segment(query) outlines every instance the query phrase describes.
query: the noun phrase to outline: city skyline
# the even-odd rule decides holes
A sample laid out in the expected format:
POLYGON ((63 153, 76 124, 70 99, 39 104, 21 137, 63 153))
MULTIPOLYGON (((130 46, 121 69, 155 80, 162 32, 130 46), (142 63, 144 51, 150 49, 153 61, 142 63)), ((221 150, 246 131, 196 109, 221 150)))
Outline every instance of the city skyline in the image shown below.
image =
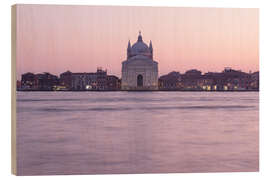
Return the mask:
MULTIPOLYGON (((175 91, 259 91, 259 71, 252 73, 247 73, 235 70, 226 67, 223 72, 210 72, 203 74, 199 70, 194 69, 187 71, 183 74, 173 71, 165 75, 158 77, 157 86, 150 86, 142 81, 136 87, 128 84, 125 80, 123 82, 124 77, 120 78, 114 75, 107 74, 107 71, 98 68, 96 72, 80 73, 75 73, 68 71, 62 73, 58 76, 48 73, 40 73, 36 74, 29 72, 22 75, 21 81, 17 81, 17 90, 22 91, 122 91, 120 90, 129 91, 144 90, 153 91, 157 90, 162 91, 166 90, 175 91)), ((139 83, 138 79, 135 83, 139 83)), ((143 81, 143 74, 138 76, 142 76, 143 81)), ((134 59, 128 61, 135 61, 134 59)))
POLYGON ((126 50, 129 39, 133 45, 135 41, 139 30, 142 31, 144 41, 147 45, 152 39, 154 55, 154 59, 159 63, 159 76, 166 74, 172 71, 179 71, 183 73, 188 70, 193 69, 198 69, 205 73, 209 71, 214 72, 219 72, 228 67, 246 72, 253 71, 251 72, 259 71, 258 30, 258 9, 222 8, 190 8, 168 7, 136 7, 102 6, 64 6, 60 5, 56 6, 42 5, 18 5, 18 17, 17 25, 19 30, 17 36, 17 80, 23 73, 30 72, 38 73, 41 72, 49 72, 57 75, 68 70, 72 72, 94 72, 98 66, 108 70, 108 74, 113 74, 121 78, 121 65, 122 61, 126 60, 126 50))
MULTIPOLYGON (((222 70, 218 71, 208 71, 204 72, 199 69, 193 68, 194 69, 189 69, 185 71, 180 72, 180 71, 175 70, 171 70, 170 72, 162 74, 158 74, 160 75, 157 77, 161 78, 160 77, 168 75, 168 74, 176 72, 177 73, 184 74, 189 71, 195 70, 201 72, 202 76, 203 75, 210 73, 221 73, 225 71, 227 69, 233 69, 231 70, 242 72, 248 74, 257 73, 261 71, 257 70, 259 71, 251 71, 247 72, 237 69, 236 69, 229 67, 224 67, 222 70)), ((55 74, 51 72, 47 71, 39 72, 33 72, 27 71, 29 72, 23 72, 19 78, 17 78, 17 81, 19 81, 21 80, 21 76, 28 73, 39 74, 46 74, 46 73, 54 75, 58 77, 60 77, 60 75, 66 72, 76 73, 81 74, 86 73, 95 73, 97 69, 100 69, 105 71, 108 72, 109 75, 115 76, 121 79, 121 75, 119 75, 119 76, 115 74, 109 73, 110 71, 107 69, 102 68, 104 67, 96 67, 96 70, 92 71, 79 72, 75 72, 68 70, 58 73, 60 74, 55 74)))

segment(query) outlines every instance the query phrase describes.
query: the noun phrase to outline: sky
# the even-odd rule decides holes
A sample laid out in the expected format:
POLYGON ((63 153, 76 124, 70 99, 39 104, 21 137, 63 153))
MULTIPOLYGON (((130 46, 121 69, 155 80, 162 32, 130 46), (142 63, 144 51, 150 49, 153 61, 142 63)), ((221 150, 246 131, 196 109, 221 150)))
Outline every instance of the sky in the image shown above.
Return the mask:
POLYGON ((38 73, 47 72, 57 75, 68 70, 72 72, 95 72, 98 66, 107 69, 108 73, 121 77, 121 63, 126 59, 128 40, 132 44, 136 42, 140 30, 145 44, 152 41, 154 56, 154 60, 159 63, 159 76, 175 71, 182 73, 191 69, 197 69, 203 72, 220 72, 226 67, 247 72, 259 71, 259 10, 255 8, 203 8, 159 7, 95 6, 33 5, 17 5, 17 79, 21 78, 21 74, 28 72, 38 73))

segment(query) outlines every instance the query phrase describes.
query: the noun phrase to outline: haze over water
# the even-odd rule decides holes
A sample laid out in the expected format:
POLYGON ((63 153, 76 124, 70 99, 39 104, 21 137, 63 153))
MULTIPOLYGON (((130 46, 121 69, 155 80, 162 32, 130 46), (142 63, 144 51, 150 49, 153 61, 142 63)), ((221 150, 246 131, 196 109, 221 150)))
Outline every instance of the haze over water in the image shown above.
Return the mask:
POLYGON ((17 145, 18 175, 60 174, 88 174, 111 173, 151 173, 174 172, 214 172, 259 171, 259 92, 17 92, 17 145))

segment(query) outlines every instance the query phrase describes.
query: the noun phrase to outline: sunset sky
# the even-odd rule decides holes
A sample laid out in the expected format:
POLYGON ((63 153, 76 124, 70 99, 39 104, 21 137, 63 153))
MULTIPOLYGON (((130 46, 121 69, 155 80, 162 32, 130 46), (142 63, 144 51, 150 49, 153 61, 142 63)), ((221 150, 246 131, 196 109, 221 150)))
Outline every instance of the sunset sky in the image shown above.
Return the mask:
POLYGON ((220 72, 226 67, 230 67, 247 72, 259 70, 259 20, 259 9, 227 8, 190 8, 168 7, 141 7, 107 6, 74 6, 52 5, 17 5, 17 76, 19 80, 22 73, 31 72, 35 73, 48 72, 57 75, 68 70, 72 72, 95 72, 98 66, 108 70, 108 74, 113 74, 121 77, 121 62, 126 59, 126 51, 129 39, 131 44, 136 43, 139 29, 142 33, 143 41, 148 44, 151 39, 154 51, 154 60, 159 63, 159 75, 163 75, 173 71, 179 71, 183 73, 190 69, 198 69, 203 72, 214 71, 220 72))

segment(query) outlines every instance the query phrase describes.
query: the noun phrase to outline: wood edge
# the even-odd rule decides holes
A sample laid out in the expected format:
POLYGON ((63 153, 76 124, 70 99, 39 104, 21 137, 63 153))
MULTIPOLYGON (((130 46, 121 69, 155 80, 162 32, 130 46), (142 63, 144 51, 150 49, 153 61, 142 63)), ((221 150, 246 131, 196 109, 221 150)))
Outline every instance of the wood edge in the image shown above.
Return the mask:
POLYGON ((17 8, 16 4, 11 6, 11 173, 15 175, 17 175, 17 162, 16 143, 16 83, 16 49, 17 29, 17 8))

